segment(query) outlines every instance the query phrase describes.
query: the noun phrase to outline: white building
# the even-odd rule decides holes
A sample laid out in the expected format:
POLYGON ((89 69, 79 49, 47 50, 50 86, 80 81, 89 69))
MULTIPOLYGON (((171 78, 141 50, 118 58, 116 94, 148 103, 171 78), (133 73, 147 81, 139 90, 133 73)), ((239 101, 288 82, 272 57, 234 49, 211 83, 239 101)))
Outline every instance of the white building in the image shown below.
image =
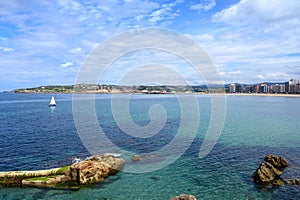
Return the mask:
POLYGON ((229 91, 231 93, 235 93, 236 91, 236 85, 234 84, 230 84, 229 91))

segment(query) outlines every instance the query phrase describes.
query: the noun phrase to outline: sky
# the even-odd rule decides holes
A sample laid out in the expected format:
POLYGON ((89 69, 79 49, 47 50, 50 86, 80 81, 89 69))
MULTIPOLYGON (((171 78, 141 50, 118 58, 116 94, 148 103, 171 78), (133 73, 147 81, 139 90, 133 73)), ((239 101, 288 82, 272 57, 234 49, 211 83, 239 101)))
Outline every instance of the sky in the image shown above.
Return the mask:
MULTIPOLYGON (((179 32, 199 44, 209 56, 215 65, 224 83, 240 82, 238 83, 283 82, 293 78, 300 78, 300 1, 296 0, 197 0, 190 1, 182 0, 165 1, 147 0, 37 0, 1 0, 0 8, 0 91, 45 85, 69 85, 74 84, 79 70, 90 53, 99 45, 112 37, 130 30, 147 27, 164 28, 179 32)), ((117 79, 117 67, 108 71, 103 82, 114 83, 117 79)), ((178 65, 182 74, 189 73, 188 66, 184 65, 178 65)), ((135 59, 137 56, 130 55, 120 61, 126 67, 126 60, 135 59)), ((194 84, 201 83, 191 79, 189 83, 194 84)), ((135 55, 145 54, 137 52, 135 55)))

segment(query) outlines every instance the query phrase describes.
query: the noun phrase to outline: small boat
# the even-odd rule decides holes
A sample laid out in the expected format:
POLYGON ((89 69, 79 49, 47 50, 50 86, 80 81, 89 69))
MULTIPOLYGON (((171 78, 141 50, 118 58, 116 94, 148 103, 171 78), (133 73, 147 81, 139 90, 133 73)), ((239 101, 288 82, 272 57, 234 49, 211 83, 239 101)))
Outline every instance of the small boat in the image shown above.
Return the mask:
POLYGON ((56 106, 56 102, 55 101, 54 96, 52 96, 49 106, 50 107, 56 106))

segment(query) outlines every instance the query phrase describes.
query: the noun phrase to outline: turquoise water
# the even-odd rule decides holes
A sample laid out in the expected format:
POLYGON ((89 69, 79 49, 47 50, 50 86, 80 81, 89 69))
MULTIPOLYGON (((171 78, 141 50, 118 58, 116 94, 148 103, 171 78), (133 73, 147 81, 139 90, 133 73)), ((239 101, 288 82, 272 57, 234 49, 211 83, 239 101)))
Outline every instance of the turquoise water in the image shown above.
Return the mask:
MULTIPOLYGON (((108 178, 104 182, 77 190, 55 189, 20 188, 0 188, 0 199, 169 199, 174 196, 184 193, 193 194, 199 199, 300 199, 300 186, 286 186, 279 188, 260 188, 250 181, 251 176, 265 155, 269 153, 284 155, 291 164, 284 173, 284 177, 300 177, 300 125, 299 120, 300 98, 274 97, 230 96, 226 100, 227 110, 225 124, 217 144, 207 157, 198 159, 199 150, 208 127, 210 116, 210 99, 207 95, 197 96, 201 113, 200 124, 196 137, 188 150, 180 158, 170 165, 162 169, 152 172, 139 174, 122 172, 108 178)), ((70 164, 74 157, 86 157, 90 155, 78 136, 73 119, 71 95, 55 95, 58 106, 54 109, 49 109, 48 104, 52 95, 40 94, 20 94, 0 93, 0 171, 6 171, 17 170, 42 169, 70 164)), ((171 95, 135 95, 130 102, 130 108, 132 119, 138 124, 145 127, 149 122, 148 108, 155 104, 163 105, 167 113, 166 124, 160 132, 151 138, 144 139, 136 138, 123 134, 113 119, 110 108, 110 95, 96 95, 96 111, 99 123, 107 133, 110 140, 123 149, 139 153, 150 152, 159 149, 168 143, 175 135, 179 126, 181 112, 179 104, 175 97, 171 95)))

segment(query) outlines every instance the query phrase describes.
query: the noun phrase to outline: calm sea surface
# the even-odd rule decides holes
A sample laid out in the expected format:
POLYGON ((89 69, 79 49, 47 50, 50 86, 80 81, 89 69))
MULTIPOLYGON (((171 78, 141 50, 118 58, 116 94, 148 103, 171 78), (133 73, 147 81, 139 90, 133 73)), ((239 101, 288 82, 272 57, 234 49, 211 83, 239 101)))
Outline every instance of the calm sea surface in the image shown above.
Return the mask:
MULTIPOLYGON (((199 199, 300 199, 300 186, 286 186, 278 188, 260 188, 251 182, 251 176, 265 155, 270 153, 282 155, 289 161, 290 165, 284 172, 284 177, 300 177, 300 98, 278 97, 230 96, 226 98, 227 113, 223 130, 217 144, 207 157, 198 159, 198 153, 209 124, 210 114, 210 97, 203 95, 197 96, 201 114, 200 125, 195 138, 188 150, 177 161, 162 169, 147 173, 132 173, 122 172, 108 178, 104 182, 77 190, 55 189, 21 188, 0 188, 0 199, 163 199, 169 199, 174 196, 184 193, 193 194, 199 199)), ((76 130, 72 112, 72 95, 55 94, 57 107, 52 109, 47 106, 52 95, 44 94, 22 94, 0 93, 0 171, 27 170, 45 169, 70 164, 75 157, 84 158, 91 155, 84 146, 76 130)), ((96 95, 95 108, 99 123, 110 139, 115 144, 123 149, 134 152, 151 152, 163 147, 176 135, 181 119, 181 112, 179 104, 175 96, 169 95, 133 95, 130 102, 130 111, 132 119, 139 125, 144 126, 151 122, 148 113, 150 107, 155 104, 163 106, 167 114, 166 124, 159 133, 151 138, 142 140, 129 137, 121 131, 114 120, 110 107, 111 106, 110 95, 96 95)))

